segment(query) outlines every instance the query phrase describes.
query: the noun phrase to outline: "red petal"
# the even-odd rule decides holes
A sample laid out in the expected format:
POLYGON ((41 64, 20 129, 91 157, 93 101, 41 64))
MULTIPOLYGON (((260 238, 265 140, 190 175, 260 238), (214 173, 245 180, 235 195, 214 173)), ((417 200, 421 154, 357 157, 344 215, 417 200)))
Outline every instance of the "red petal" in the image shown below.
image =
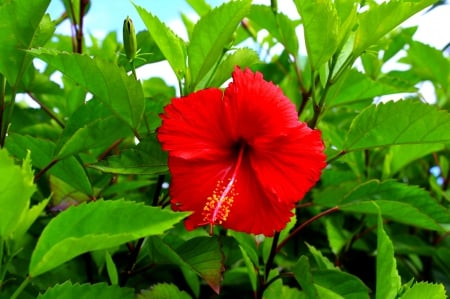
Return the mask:
POLYGON ((218 181, 229 177, 235 162, 232 157, 215 161, 193 161, 169 156, 169 169, 171 170, 172 180, 169 192, 170 192, 172 206, 173 210, 186 211, 193 211, 194 213, 185 221, 186 227, 190 230, 200 226, 208 224, 203 218, 202 213, 208 197, 211 196, 218 181))
POLYGON ((236 193, 239 194, 235 197, 228 219, 222 225, 226 228, 232 229, 238 231, 256 234, 263 234, 267 236, 272 236, 275 231, 279 231, 283 229, 293 215, 292 210, 294 207, 294 203, 279 202, 275 201, 266 193, 258 180, 257 180, 248 160, 243 160, 242 164, 236 179, 236 193))
POLYGON ((162 145, 163 149, 169 151, 170 155, 187 159, 197 158, 206 159, 219 159, 229 153, 230 137, 226 130, 224 129, 223 122, 220 118, 223 113, 223 94, 221 90, 217 89, 207 89, 191 94, 186 97, 173 99, 171 104, 166 106, 162 117, 162 124, 158 131, 158 138, 162 145))
POLYGON ((319 131, 312 130, 303 124, 295 128, 290 129, 287 135, 273 140, 267 140, 263 138, 255 140, 252 146, 251 163, 257 178, 266 191, 279 201, 291 202, 295 202, 302 199, 312 186, 319 180, 322 170, 326 165, 326 157, 323 152, 324 148, 319 131))

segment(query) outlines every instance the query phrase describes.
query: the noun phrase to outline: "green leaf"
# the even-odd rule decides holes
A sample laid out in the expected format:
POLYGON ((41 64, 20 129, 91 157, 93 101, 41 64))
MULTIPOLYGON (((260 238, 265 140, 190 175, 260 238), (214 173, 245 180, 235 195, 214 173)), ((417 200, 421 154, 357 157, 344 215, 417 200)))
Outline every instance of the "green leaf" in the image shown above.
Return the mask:
POLYGON ((336 9, 331 0, 320 0, 316 1, 302 0, 295 0, 296 7, 302 19, 303 23, 306 46, 313 70, 319 70, 320 66, 329 60, 336 51, 338 46, 338 35, 340 24, 336 9))
POLYGON ((109 286, 105 283, 89 284, 73 284, 70 282, 66 282, 63 284, 57 285, 48 289, 44 294, 39 294, 37 299, 76 298, 91 299, 134 299, 134 290, 131 288, 127 288, 115 286, 116 285, 109 286))
POLYGON ((165 283, 158 283, 160 284, 153 285, 150 290, 145 290, 141 291, 141 293, 137 295, 137 299, 190 299, 192 298, 189 294, 184 291, 179 290, 176 285, 165 283))
POLYGON ((395 298, 401 286, 401 280, 397 270, 396 261, 394 254, 394 248, 392 242, 386 233, 383 227, 383 220, 380 213, 378 217, 377 240, 376 271, 376 299, 380 299, 395 298))
POLYGON ((250 66, 259 62, 260 60, 257 53, 254 50, 246 48, 241 48, 230 54, 226 55, 223 61, 219 65, 215 73, 213 78, 210 83, 205 87, 218 87, 223 84, 226 80, 230 78, 231 74, 236 66, 243 68, 250 66))
POLYGON ((366 11, 359 15, 358 20, 359 25, 356 34, 353 51, 356 57, 359 55, 370 46, 374 44, 385 35, 413 15, 430 5, 436 2, 435 0, 426 0, 412 1, 394 0, 377 5, 376 2, 371 2, 372 5, 366 11))
POLYGON ((241 252, 247 269, 247 273, 252 287, 252 289, 255 293, 257 290, 257 274, 255 268, 257 264, 253 263, 247 252, 242 245, 238 245, 241 252))
POLYGON ((415 92, 416 88, 412 86, 405 86, 397 83, 395 79, 387 76, 386 77, 375 80, 366 75, 354 69, 350 69, 343 78, 331 86, 327 95, 326 103, 329 108, 336 106, 340 106, 352 104, 359 102, 371 103, 376 96, 386 95, 404 92, 415 92))
POLYGON ((302 255, 292 269, 294 273, 295 278, 302 288, 306 294, 309 299, 319 299, 321 298, 318 293, 314 285, 313 274, 312 276, 311 267, 307 256, 302 255))
POLYGON ((235 1, 226 3, 218 7, 213 9, 200 19, 195 26, 192 33, 192 37, 187 50, 189 58, 189 67, 191 79, 191 89, 194 90, 197 85, 219 60, 225 48, 229 46, 232 41, 232 37, 233 33, 240 22, 249 11, 251 3, 249 0, 243 1, 235 1))
POLYGON ((306 244, 317 265, 320 271, 321 270, 334 270, 336 269, 334 265, 323 255, 321 251, 317 249, 313 246, 308 244, 306 244))
POLYGON ((3 239, 12 238, 19 224, 24 220, 20 219, 25 216, 29 208, 31 195, 36 191, 36 187, 33 181, 34 178, 30 159, 28 154, 21 167, 15 164, 13 158, 9 156, 7 149, 0 149, 0 208, 2 216, 0 218, 0 237, 3 239))
POLYGON ((425 298, 430 299, 444 299, 448 298, 446 292, 444 285, 440 284, 436 284, 424 282, 417 282, 400 297, 400 299, 421 299, 425 298))
MULTIPOLYGON (((25 158, 27 154, 28 149, 31 153, 31 159, 35 167, 42 169, 48 166, 54 159, 53 154, 55 150, 55 145, 51 141, 24 135, 14 134, 9 134, 7 140, 6 147, 10 153, 21 159, 25 158)), ((86 172, 84 168, 77 159, 73 157, 68 158, 58 162, 48 170, 48 173, 54 175, 74 187, 78 190, 90 195, 92 194, 92 188, 86 172)))
POLYGON ((186 71, 186 49, 185 42, 155 16, 147 11, 143 8, 135 4, 135 7, 140 16, 155 42, 158 46, 160 50, 169 63, 178 79, 180 80, 184 78, 186 71))
POLYGON ((218 294, 220 290, 220 284, 222 279, 223 265, 223 256, 217 239, 209 237, 196 237, 185 242, 177 248, 172 248, 170 244, 166 243, 159 238, 152 238, 148 241, 151 243, 152 256, 156 256, 159 257, 159 262, 165 262, 177 265, 183 268, 186 268, 192 271, 205 280, 212 289, 218 294))
POLYGON ((56 158, 61 159, 78 153, 83 151, 102 147, 105 148, 117 141, 131 135, 131 130, 126 126, 115 115, 111 115, 109 111, 95 99, 92 100, 81 106, 73 113, 64 129, 59 140, 56 151, 56 158))
POLYGON ((445 148, 445 144, 415 144, 413 145, 394 145, 390 147, 388 152, 385 157, 383 171, 383 177, 389 177, 393 175, 407 165, 416 160, 432 153, 439 152, 445 148))
POLYGON ((320 298, 333 298, 352 299, 369 298, 369 288, 358 278, 348 273, 335 270, 321 270, 313 272, 313 277, 314 285, 318 292, 320 298))
POLYGON ((54 29, 54 25, 48 17, 44 17, 45 12, 51 0, 38 0, 34 1, 22 0, 15 1, 5 1, 0 7, 0 54, 0 73, 4 74, 11 85, 16 85, 25 71, 25 69, 31 62, 31 58, 24 50, 43 45, 50 37, 54 29))
POLYGON ((430 80, 433 82, 439 83, 444 90, 448 89, 450 72, 450 63, 444 54, 442 50, 437 49, 425 44, 418 42, 409 42, 408 54, 405 58, 401 60, 403 63, 407 63, 411 65, 411 70, 423 80, 430 80))
POLYGON ((400 144, 444 143, 450 142, 450 115, 447 111, 437 110, 434 106, 417 101, 407 100, 383 103, 376 105, 372 105, 363 110, 353 121, 348 132, 344 147, 344 151, 352 151, 384 146, 400 144))
POLYGON ((99 200, 88 204, 84 203, 66 210, 50 221, 43 231, 32 254, 29 269, 30 276, 36 276, 46 272, 83 253, 96 250, 105 249, 147 236, 160 234, 182 220, 188 213, 174 212, 133 202, 120 200, 108 201, 99 200))
POLYGON ((105 259, 106 267, 109 279, 112 285, 118 285, 119 281, 117 268, 112 258, 110 253, 107 251, 105 251, 105 259))
POLYGON ((30 53, 57 69, 90 92, 105 104, 115 115, 121 119, 134 130, 139 126, 145 107, 143 91, 140 82, 135 79, 131 76, 128 76, 124 70, 111 62, 105 61, 97 57, 92 58, 86 55, 48 50, 44 48, 31 50, 30 53))
POLYGON ((126 149, 120 152, 119 156, 111 156, 106 160, 94 165, 89 166, 93 168, 107 173, 124 174, 162 174, 167 173, 168 169, 167 164, 167 153, 161 150, 161 146, 153 134, 151 137, 144 139, 134 148, 126 149))
POLYGON ((371 180, 360 185, 353 189, 340 200, 332 202, 322 201, 316 201, 317 204, 324 204, 327 206, 333 206, 338 205, 340 209, 344 211, 376 215, 379 209, 384 217, 406 224, 427 229, 440 231, 444 228, 438 223, 450 223, 450 213, 433 199, 427 191, 412 185, 408 185, 393 181, 380 182, 376 180, 371 180))

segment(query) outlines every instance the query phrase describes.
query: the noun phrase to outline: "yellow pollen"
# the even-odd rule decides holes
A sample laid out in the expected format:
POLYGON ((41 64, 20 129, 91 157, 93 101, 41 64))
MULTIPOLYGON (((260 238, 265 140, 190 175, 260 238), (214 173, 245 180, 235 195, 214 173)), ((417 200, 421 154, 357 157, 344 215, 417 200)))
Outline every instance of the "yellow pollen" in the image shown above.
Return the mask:
POLYGON ((218 181, 212 195, 207 197, 206 203, 203 209, 203 220, 211 225, 217 224, 221 224, 226 221, 229 215, 231 207, 237 194, 234 187, 235 181, 234 179, 229 179, 226 185, 222 179, 218 181))

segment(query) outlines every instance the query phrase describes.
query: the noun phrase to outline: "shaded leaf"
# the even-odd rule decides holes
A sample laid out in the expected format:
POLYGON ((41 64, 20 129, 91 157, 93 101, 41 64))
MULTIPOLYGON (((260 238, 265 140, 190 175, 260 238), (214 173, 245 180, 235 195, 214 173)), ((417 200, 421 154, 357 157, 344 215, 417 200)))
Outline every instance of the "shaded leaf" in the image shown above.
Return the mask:
POLYGON ((186 49, 185 42, 179 37, 168 27, 155 16, 147 11, 143 8, 137 5, 134 5, 150 34, 162 53, 169 63, 178 79, 181 80, 185 76, 186 68, 186 49))
POLYGON ((181 267, 192 271, 205 280, 216 293, 219 293, 223 269, 223 256, 217 239, 209 237, 197 237, 184 242, 181 246, 176 248, 172 248, 171 245, 158 238, 152 238, 148 241, 151 243, 152 256, 158 257, 158 261, 177 265, 181 267))
POLYGON ((345 195, 339 200, 331 201, 325 198, 314 201, 318 204, 329 206, 333 206, 338 205, 341 210, 346 211, 360 213, 365 213, 375 215, 380 211, 384 217, 403 223, 432 230, 442 231, 443 227, 438 223, 450 223, 450 213, 433 199, 428 192, 418 187, 404 184, 393 181, 380 182, 376 180, 371 180, 356 187, 345 195))
POLYGON ((50 221, 43 231, 32 254, 29 269, 30 276, 36 276, 46 272, 83 253, 96 250, 105 249, 146 236, 161 234, 188 215, 188 213, 174 212, 129 201, 118 200, 110 201, 99 200, 88 204, 84 203, 66 210, 50 221))
POLYGON ((141 291, 141 293, 137 295, 137 299, 188 299, 193 298, 189 294, 184 291, 179 290, 176 285, 165 283, 160 283, 152 286, 150 290, 145 290, 141 291))
POLYGON ((105 61, 97 57, 92 58, 86 55, 48 50, 43 48, 31 50, 30 53, 57 69, 76 82, 97 97, 117 116, 133 129, 138 127, 144 111, 144 97, 142 88, 140 82, 135 79, 131 76, 128 76, 124 70, 111 62, 105 61))
POLYGON ((321 298, 318 293, 314 285, 313 274, 312 276, 311 267, 309 261, 307 257, 303 255, 299 259, 292 269, 294 273, 295 278, 302 288, 306 294, 309 299, 319 299, 321 298))
POLYGON ((348 132, 344 147, 344 151, 351 151, 384 146, 400 144, 444 143, 450 142, 450 115, 447 111, 437 110, 434 106, 416 101, 408 100, 394 102, 389 102, 370 106, 365 109, 354 119, 348 132))
POLYGON ((295 0, 296 7, 302 19, 303 23, 306 46, 309 58, 313 69, 317 70, 326 62, 330 59, 337 49, 338 45, 338 34, 340 25, 336 9, 331 0, 310 1, 308 0, 295 0))
POLYGON ((60 159, 88 150, 98 148, 105 148, 117 141, 128 136, 132 136, 132 132, 116 115, 111 115, 107 108, 103 106, 100 102, 93 99, 84 105, 80 106, 71 116, 59 140, 56 151, 56 157, 60 159))
POLYGON ((394 248, 392 242, 386 233, 383 227, 383 220, 380 213, 378 217, 377 240, 376 271, 376 299, 396 298, 396 297, 401 285, 401 280, 397 270, 396 260, 394 254, 394 248))
MULTIPOLYGON (((30 151, 32 163, 36 167, 42 169, 48 166, 54 159, 53 155, 55 148, 54 143, 48 140, 17 134, 9 134, 7 140, 6 147, 12 154, 21 159, 25 158, 28 150, 30 151)), ((78 160, 73 157, 68 158, 58 162, 48 170, 48 174, 54 175, 74 187, 88 195, 92 195, 92 188, 89 179, 85 170, 78 160)))
POLYGON ((107 173, 126 174, 162 174, 168 172, 167 161, 167 153, 161 150, 161 146, 156 139, 154 135, 153 135, 148 138, 144 139, 134 148, 126 149, 120 152, 119 156, 110 156, 106 160, 94 165, 90 165, 90 167, 94 168, 107 173))
POLYGON ((225 48, 229 46, 232 41, 232 35, 239 23, 249 11, 251 2, 247 0, 242 1, 237 1, 229 2, 211 10, 198 21, 193 30, 191 40, 187 49, 189 60, 189 66, 191 78, 191 90, 194 90, 197 85, 219 60, 225 48))
POLYGON ((57 285, 48 289, 44 294, 39 294, 37 299, 45 299, 68 298, 98 299, 134 299, 134 290, 131 288, 127 288, 115 286, 116 285, 109 286, 105 283, 89 284, 73 284, 70 282, 66 282, 63 284, 57 285))

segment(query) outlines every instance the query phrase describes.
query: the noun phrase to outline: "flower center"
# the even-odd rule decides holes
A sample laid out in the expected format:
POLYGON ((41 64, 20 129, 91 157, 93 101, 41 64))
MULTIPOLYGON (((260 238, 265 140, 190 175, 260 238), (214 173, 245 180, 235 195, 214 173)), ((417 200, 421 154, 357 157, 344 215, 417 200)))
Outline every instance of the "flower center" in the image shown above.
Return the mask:
POLYGON ((210 224, 210 234, 212 234, 213 224, 221 224, 226 221, 229 215, 231 207, 233 203, 235 198, 238 194, 235 190, 234 186, 235 186, 237 174, 241 164, 244 151, 246 146, 244 142, 238 142, 238 153, 237 160, 233 172, 231 176, 227 181, 221 180, 218 181, 212 195, 207 197, 206 203, 203 209, 203 221, 210 224))

